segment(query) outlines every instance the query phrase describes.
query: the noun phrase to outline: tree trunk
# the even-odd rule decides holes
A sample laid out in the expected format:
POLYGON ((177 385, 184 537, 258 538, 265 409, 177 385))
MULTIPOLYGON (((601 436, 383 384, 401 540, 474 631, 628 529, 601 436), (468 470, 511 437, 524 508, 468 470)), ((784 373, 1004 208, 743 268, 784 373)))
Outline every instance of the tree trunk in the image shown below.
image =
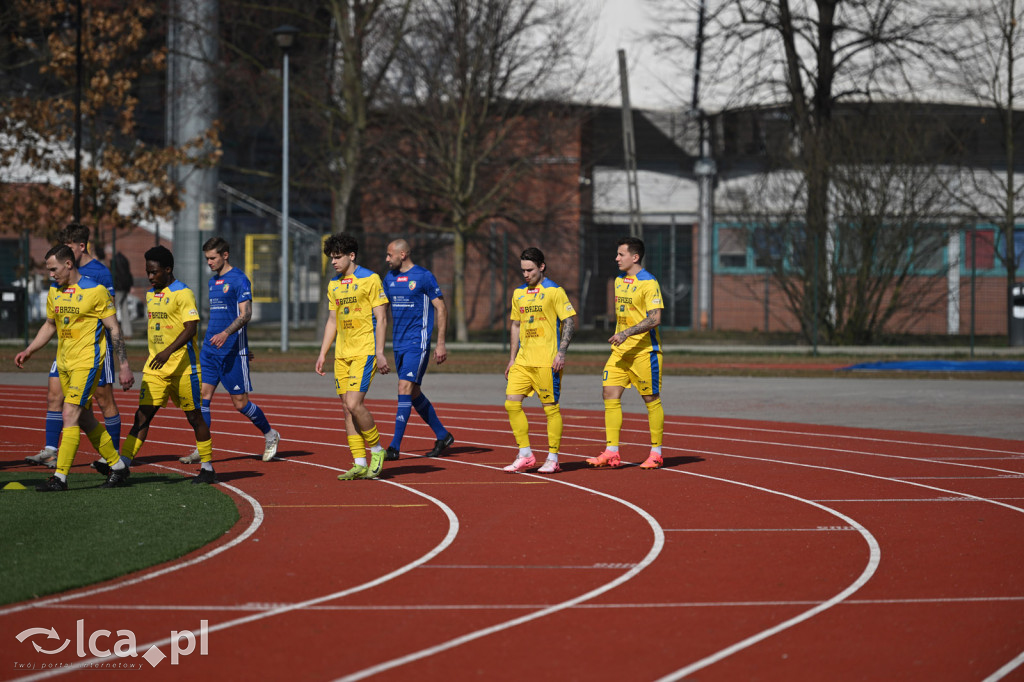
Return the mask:
POLYGON ((454 232, 453 251, 453 298, 455 317, 456 340, 462 342, 468 341, 468 331, 466 318, 465 285, 466 240, 463 231, 457 228, 454 232))

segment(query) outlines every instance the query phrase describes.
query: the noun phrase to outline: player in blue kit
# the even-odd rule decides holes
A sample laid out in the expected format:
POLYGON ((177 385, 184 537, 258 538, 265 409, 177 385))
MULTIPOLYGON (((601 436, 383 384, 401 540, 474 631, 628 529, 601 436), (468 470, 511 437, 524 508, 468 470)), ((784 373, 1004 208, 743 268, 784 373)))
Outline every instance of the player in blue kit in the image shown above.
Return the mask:
MULTIPOLYGON (((265 444, 262 459, 266 462, 271 461, 276 454, 280 440, 280 433, 271 427, 263 411, 249 399, 248 393, 252 391, 248 362, 249 356, 246 328, 252 314, 252 295, 250 281, 242 271, 229 263, 230 246, 222 237, 212 237, 203 244, 204 255, 213 275, 209 281, 210 318, 200 355, 201 375, 201 413, 208 427, 211 423, 211 402, 218 383, 223 384, 230 396, 235 409, 245 416, 264 434, 265 444)), ((200 462, 200 455, 197 448, 190 455, 178 459, 183 463, 200 462)))
MULTIPOLYGON (((57 466, 57 451, 63 427, 62 413, 64 400, 56 360, 51 367, 48 382, 44 448, 37 454, 26 458, 27 462, 44 465, 53 468, 57 466)), ((113 298, 114 294, 113 280, 109 269, 89 252, 90 229, 78 223, 70 223, 58 234, 58 241, 70 247, 74 254, 79 274, 93 280, 106 288, 113 298)), ((93 394, 104 418, 105 427, 111 437, 114 449, 119 451, 121 421, 113 390, 115 364, 110 332, 106 330, 106 354, 98 385, 93 394)), ((57 285, 51 281, 51 288, 57 285)))
POLYGON ((393 349, 398 377, 398 402, 393 439, 387 449, 386 460, 398 460, 402 439, 413 407, 434 432, 436 439, 428 457, 439 456, 454 443, 454 437, 440 422, 432 405, 420 388, 430 358, 431 340, 436 318, 438 333, 437 343, 433 356, 438 365, 447 359, 445 340, 447 321, 447 309, 434 274, 412 262, 408 243, 400 238, 388 244, 386 259, 390 269, 383 281, 384 291, 390 303, 393 320, 393 349))

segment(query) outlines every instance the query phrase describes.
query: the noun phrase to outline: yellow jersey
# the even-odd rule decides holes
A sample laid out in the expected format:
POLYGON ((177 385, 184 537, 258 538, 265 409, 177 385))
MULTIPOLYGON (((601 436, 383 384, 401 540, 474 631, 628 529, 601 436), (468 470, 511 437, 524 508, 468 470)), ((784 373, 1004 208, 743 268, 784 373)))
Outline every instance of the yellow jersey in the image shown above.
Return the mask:
POLYGON ((510 320, 519 322, 519 348, 515 362, 520 365, 530 367, 551 367, 558 350, 561 332, 561 321, 572 316, 576 313, 563 288, 548 278, 544 278, 534 289, 524 284, 514 290, 512 297, 510 320))
POLYGON ((199 355, 199 336, 198 331, 185 345, 174 352, 163 367, 155 370, 150 368, 150 363, 154 357, 165 349, 179 336, 186 322, 198 321, 200 317, 193 292, 181 281, 177 280, 158 292, 150 288, 146 295, 148 326, 148 341, 149 357, 144 368, 144 373, 160 376, 171 376, 189 373, 200 374, 199 355))
POLYGON ((103 285, 88 277, 81 277, 77 283, 66 288, 50 287, 47 300, 47 317, 55 322, 57 330, 58 346, 56 359, 58 368, 65 370, 85 369, 102 367, 106 354, 107 342, 102 320, 115 314, 114 304, 108 291, 103 285))
MULTIPOLYGON (((646 269, 641 269, 636 275, 630 276, 623 273, 616 278, 614 287, 616 314, 616 334, 642 322, 651 310, 664 308, 659 282, 646 269)), ((646 332, 627 337, 623 343, 612 348, 612 354, 623 355, 630 353, 656 352, 661 350, 659 329, 656 327, 646 332)))
POLYGON ((374 272, 358 265, 351 275, 336 275, 328 284, 329 310, 335 314, 337 326, 335 349, 335 358, 348 358, 375 354, 375 335, 376 320, 372 309, 388 303, 380 277, 374 272))

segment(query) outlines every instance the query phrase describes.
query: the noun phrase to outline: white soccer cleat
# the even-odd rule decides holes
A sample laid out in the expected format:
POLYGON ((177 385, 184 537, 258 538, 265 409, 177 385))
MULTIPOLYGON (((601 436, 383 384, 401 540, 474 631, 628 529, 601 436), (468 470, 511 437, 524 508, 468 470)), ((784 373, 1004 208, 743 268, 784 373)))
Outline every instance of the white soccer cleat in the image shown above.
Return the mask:
POLYGON ((187 464, 193 464, 201 462, 201 457, 198 451, 197 447, 193 452, 186 456, 178 458, 180 463, 187 464))
POLYGON ((280 434, 276 429, 272 429, 265 435, 265 448, 261 459, 265 462, 271 461, 276 455, 280 439, 280 434))

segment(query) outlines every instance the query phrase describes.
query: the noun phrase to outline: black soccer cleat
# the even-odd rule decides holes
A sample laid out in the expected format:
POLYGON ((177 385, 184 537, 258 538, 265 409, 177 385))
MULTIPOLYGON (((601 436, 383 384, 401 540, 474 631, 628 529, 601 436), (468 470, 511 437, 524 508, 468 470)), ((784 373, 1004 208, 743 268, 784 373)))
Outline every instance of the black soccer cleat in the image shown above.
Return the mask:
POLYGON ((214 484, 218 483, 215 473, 212 469, 200 469, 199 473, 191 479, 191 484, 214 484))
POLYGON ((445 450, 452 446, 455 441, 453 435, 449 432, 445 438, 436 440, 433 449, 427 453, 426 457, 437 457, 442 455, 445 450))
POLYGON ((46 481, 38 485, 36 489, 39 492, 50 492, 67 491, 68 487, 66 481, 63 481, 54 475, 49 477, 46 481))
POLYGON ((109 475, 112 470, 111 466, 104 460, 96 460, 91 463, 92 468, 93 468, 99 473, 105 476, 109 476, 109 475))
POLYGON ((386 450, 385 461, 397 461, 400 457, 400 453, 398 449, 390 446, 386 450))
POLYGON ((108 488, 123 487, 129 484, 127 482, 130 475, 130 469, 126 466, 121 469, 110 469, 107 480, 99 487, 104 488, 108 488))

